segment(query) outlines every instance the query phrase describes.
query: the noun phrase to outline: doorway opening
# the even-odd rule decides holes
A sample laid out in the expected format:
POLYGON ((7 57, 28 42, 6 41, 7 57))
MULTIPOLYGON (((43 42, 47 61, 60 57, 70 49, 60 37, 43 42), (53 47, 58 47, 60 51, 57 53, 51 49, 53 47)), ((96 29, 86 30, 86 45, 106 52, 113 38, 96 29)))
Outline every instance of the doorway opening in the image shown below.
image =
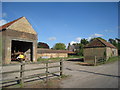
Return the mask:
POLYGON ((12 42, 11 49, 11 61, 18 61, 17 57, 19 56, 20 52, 23 52, 25 56, 25 60, 28 61, 32 61, 33 59, 33 43, 31 42, 20 41, 16 40, 12 40, 11 44, 12 42))

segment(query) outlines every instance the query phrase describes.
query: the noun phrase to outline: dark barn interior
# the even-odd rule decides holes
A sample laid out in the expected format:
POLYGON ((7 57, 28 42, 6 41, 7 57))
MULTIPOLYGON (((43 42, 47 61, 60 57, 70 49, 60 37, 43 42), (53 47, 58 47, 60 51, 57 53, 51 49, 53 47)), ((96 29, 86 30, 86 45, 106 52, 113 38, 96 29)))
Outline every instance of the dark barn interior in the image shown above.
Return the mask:
POLYGON ((12 40, 11 53, 11 61, 17 61, 17 57, 19 54, 19 52, 23 52, 25 56, 27 61, 32 61, 33 57, 33 50, 32 46, 33 48, 33 43, 32 42, 28 42, 22 41, 12 40))

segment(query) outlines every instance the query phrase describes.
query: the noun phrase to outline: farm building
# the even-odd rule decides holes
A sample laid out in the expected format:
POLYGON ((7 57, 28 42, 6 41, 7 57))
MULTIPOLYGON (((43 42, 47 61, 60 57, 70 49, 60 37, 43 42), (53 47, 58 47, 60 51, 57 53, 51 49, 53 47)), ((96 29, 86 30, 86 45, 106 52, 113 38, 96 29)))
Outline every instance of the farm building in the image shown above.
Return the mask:
POLYGON ((117 48, 108 42, 100 39, 95 39, 92 41, 84 47, 84 52, 83 50, 85 61, 85 62, 94 61, 94 60, 96 56, 96 60, 102 59, 107 60, 111 57, 114 56, 118 56, 118 52, 117 48))
POLYGON ((44 48, 49 49, 49 45, 46 43, 42 42, 38 42, 37 47, 40 48, 44 48))
POLYGON ((40 58, 44 57, 51 58, 64 57, 68 57, 68 54, 75 53, 70 51, 64 50, 56 50, 46 49, 38 48, 37 53, 37 58, 40 58))
POLYGON ((15 20, 4 25, 0 27, 0 33, 2 33, 2 60, 4 61, 1 61, 5 64, 7 64, 11 63, 12 60, 14 60, 13 55, 14 53, 21 52, 25 53, 29 61, 30 60, 34 62, 36 62, 37 58, 36 54, 37 52, 37 34, 34 29, 33 29, 31 25, 25 17, 21 17, 21 18, 15 20))

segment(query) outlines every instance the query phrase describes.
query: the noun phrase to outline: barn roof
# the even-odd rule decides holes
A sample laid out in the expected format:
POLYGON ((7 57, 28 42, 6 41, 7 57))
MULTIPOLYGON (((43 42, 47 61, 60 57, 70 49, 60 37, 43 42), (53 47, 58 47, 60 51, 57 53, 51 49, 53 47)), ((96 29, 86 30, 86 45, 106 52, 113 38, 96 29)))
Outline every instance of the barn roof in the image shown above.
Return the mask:
POLYGON ((101 39, 97 39, 99 38, 95 39, 85 46, 85 48, 100 47, 107 47, 116 48, 116 47, 108 42, 101 39))
POLYGON ((38 48, 37 53, 74 53, 74 52, 66 50, 56 50, 48 49, 38 48))
POLYGON ((42 42, 38 42, 39 46, 39 48, 44 48, 49 49, 49 45, 46 43, 42 42))
POLYGON ((33 28, 32 27, 28 20, 24 17, 21 17, 17 19, 8 23, 1 26, 0 27, 0 31, 4 29, 9 29, 18 31, 23 32, 34 34, 37 34, 33 28))

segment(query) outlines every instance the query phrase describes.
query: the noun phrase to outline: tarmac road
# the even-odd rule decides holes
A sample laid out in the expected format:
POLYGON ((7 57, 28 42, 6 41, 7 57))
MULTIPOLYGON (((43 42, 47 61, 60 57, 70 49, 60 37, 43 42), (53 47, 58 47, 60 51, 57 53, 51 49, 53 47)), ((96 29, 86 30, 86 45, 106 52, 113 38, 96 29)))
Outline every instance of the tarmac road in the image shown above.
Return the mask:
POLYGON ((118 77, 118 61, 112 63, 96 66, 82 66, 75 63, 79 63, 78 62, 70 61, 64 61, 64 65, 63 63, 64 68, 63 70, 65 75, 69 75, 71 76, 61 82, 60 87, 63 88, 118 88, 118 80, 120 77, 119 75, 118 77))

